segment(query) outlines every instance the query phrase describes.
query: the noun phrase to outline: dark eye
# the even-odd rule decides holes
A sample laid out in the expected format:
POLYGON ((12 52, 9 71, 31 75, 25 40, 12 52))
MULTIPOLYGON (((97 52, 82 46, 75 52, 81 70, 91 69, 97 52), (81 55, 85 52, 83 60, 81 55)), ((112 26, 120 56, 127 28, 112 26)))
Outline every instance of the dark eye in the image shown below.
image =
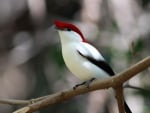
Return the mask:
POLYGON ((69 28, 65 29, 68 31, 71 31, 71 29, 69 28))

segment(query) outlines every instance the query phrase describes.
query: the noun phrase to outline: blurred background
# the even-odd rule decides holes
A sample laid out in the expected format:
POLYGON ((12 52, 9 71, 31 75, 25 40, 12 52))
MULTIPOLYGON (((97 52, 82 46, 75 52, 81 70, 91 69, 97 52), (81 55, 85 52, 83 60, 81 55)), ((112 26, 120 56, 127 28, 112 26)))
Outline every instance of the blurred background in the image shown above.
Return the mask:
MULTIPOLYGON (((61 55, 61 47, 58 34, 55 29, 52 28, 53 22, 56 19, 73 23, 80 28, 87 40, 96 47, 103 55, 116 72, 120 72, 144 58, 150 55, 150 0, 0 0, 0 99, 31 99, 50 94, 67 89, 71 88, 76 84, 81 82, 69 72, 65 65, 61 55)), ((36 112, 39 113, 68 113, 66 112, 75 113, 117 113, 117 105, 114 96, 109 94, 107 90, 101 90, 76 97, 66 102, 51 106, 36 112)), ((149 78, 150 71, 148 69, 129 80, 127 84, 142 88, 144 90, 138 90, 134 88, 125 88, 124 92, 127 102, 134 113, 150 113, 150 76, 149 78)), ((0 104, 0 113, 11 113, 21 106, 13 106, 0 104)))

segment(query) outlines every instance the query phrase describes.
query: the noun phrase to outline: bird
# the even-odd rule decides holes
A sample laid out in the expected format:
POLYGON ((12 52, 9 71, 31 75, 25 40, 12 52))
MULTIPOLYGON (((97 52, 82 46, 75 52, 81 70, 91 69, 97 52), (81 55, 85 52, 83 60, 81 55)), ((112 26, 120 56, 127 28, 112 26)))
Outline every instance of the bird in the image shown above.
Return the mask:
MULTIPOLYGON (((84 36, 78 27, 77 28, 74 24, 58 20, 54 20, 54 25, 59 35, 61 44, 62 54, 64 61, 69 70, 78 78, 84 82, 76 85, 75 88, 79 86, 84 84, 88 86, 89 88, 89 85, 93 80, 98 79, 104 79, 115 75, 114 71, 112 69, 101 54, 95 47, 87 42, 84 36)), ((128 113, 132 113, 126 102, 124 100, 125 112, 128 113)))

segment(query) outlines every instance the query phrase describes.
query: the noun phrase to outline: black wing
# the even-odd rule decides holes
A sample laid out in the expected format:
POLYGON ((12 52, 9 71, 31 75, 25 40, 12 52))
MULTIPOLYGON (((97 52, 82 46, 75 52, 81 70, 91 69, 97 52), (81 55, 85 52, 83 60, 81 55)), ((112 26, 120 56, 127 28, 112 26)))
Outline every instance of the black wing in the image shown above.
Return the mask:
POLYGON ((108 64, 108 63, 102 60, 96 60, 89 56, 87 56, 83 55, 80 51, 77 50, 77 51, 79 54, 80 55, 85 58, 89 61, 97 66, 102 69, 111 76, 115 75, 114 71, 112 69, 108 64))

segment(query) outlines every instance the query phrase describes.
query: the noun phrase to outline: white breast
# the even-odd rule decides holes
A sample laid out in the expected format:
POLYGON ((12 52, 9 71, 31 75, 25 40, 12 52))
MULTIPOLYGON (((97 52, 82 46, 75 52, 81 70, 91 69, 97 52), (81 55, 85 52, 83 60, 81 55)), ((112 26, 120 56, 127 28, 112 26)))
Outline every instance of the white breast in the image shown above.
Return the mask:
POLYGON ((90 54, 95 58, 99 59, 99 58, 103 59, 103 58, 98 52, 95 48, 87 44, 84 44, 87 46, 82 46, 84 45, 82 41, 81 44, 81 45, 78 43, 71 43, 63 45, 62 46, 62 52, 65 63, 72 73, 80 79, 83 80, 88 80, 94 77, 97 78, 104 78, 108 77, 108 74, 106 73, 98 67, 90 62, 86 59, 81 56, 77 51, 79 48, 83 54, 84 51, 84 54, 90 54))

